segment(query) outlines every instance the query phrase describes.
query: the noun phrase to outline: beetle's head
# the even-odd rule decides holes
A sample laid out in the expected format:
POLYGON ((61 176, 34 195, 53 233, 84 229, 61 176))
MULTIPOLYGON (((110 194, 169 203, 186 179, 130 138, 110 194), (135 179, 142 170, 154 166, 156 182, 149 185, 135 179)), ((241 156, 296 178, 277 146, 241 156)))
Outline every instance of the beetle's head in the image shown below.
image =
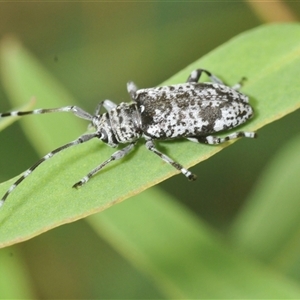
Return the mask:
POLYGON ((109 118, 108 113, 104 113, 103 115, 97 116, 96 116, 92 122, 93 128, 94 126, 99 134, 99 139, 110 146, 110 147, 114 147, 118 146, 119 143, 111 127, 110 119, 109 118))

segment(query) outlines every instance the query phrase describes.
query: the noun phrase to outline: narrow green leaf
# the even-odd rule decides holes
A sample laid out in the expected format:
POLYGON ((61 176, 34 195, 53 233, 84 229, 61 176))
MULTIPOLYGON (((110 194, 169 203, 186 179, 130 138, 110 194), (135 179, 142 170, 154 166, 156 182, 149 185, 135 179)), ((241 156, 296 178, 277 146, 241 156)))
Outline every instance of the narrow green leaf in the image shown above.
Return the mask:
MULTIPOLYGON (((10 196, 1 210, 0 219, 0 246, 7 245, 22 241, 61 224, 75 220, 105 209, 175 174, 174 170, 142 146, 120 162, 113 163, 90 181, 88 185, 76 191, 70 187, 97 165, 109 157, 114 151, 98 141, 94 140, 67 150, 53 158, 40 167, 19 186, 10 196)), ((299 95, 298 72, 300 65, 300 26, 296 24, 264 26, 240 35, 194 63, 164 83, 169 84, 184 82, 192 70, 201 67, 207 68, 230 84, 236 83, 243 75, 249 79, 242 91, 249 95, 256 112, 256 118, 239 129, 246 130, 255 130, 269 123, 300 107, 299 95), (277 43, 282 40, 286 42, 277 43)), ((21 47, 11 43, 2 44, 1 61, 7 89, 14 102, 23 102, 34 94, 40 100, 39 93, 48 99, 56 99, 61 90, 30 55, 21 47)), ((41 144, 46 145, 47 151, 53 150, 48 146, 56 141, 55 134, 59 133, 60 138, 67 142, 62 132, 72 132, 70 138, 74 139, 79 133, 73 135, 75 126, 74 118, 51 116, 56 124, 50 123, 50 116, 31 116, 24 119, 33 132, 39 133, 36 143, 36 148, 41 144), (45 141, 45 131, 51 138, 45 141)), ((210 157, 231 143, 215 147, 196 144, 186 141, 171 141, 161 143, 165 152, 185 166, 189 167, 210 157)), ((4 193, 15 179, 2 184, 0 188, 0 194, 4 193)), ((247 142, 256 143, 252 139, 247 142)))
POLYGON ((300 172, 300 162, 299 158, 300 146, 300 137, 297 138, 286 144, 280 152, 276 155, 259 180, 257 185, 253 192, 250 196, 245 206, 234 223, 231 229, 231 236, 236 245, 244 249, 250 254, 276 267, 285 272, 290 273, 295 272, 297 277, 300 278, 299 269, 299 264, 300 214, 299 196, 300 192, 299 184, 300 172))
POLYGON ((167 299, 176 299, 180 298, 187 299, 277 299, 300 298, 300 290, 295 284, 287 280, 279 274, 258 264, 248 258, 243 257, 236 251, 217 238, 216 234, 210 230, 185 208, 171 199, 164 193, 150 189, 145 192, 105 211, 87 218, 92 227, 136 267, 149 274, 165 294, 167 299))
POLYGON ((26 266, 18 254, 18 252, 15 248, 14 250, 8 248, 6 249, 1 249, 0 252, 0 299, 34 299, 34 295, 31 284, 29 275, 26 271, 26 266))

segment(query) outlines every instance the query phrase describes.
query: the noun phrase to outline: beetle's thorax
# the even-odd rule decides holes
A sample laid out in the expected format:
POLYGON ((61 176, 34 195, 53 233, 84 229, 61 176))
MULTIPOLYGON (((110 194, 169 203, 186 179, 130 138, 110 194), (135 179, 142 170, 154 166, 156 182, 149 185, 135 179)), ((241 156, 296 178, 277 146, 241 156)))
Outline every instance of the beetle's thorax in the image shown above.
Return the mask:
POLYGON ((140 114, 135 103, 127 104, 129 103, 122 103, 113 108, 108 112, 104 113, 95 123, 94 125, 99 132, 99 136, 101 140, 109 145, 109 146, 114 147, 121 143, 129 143, 136 140, 140 138, 142 134, 141 129, 141 121, 140 114))

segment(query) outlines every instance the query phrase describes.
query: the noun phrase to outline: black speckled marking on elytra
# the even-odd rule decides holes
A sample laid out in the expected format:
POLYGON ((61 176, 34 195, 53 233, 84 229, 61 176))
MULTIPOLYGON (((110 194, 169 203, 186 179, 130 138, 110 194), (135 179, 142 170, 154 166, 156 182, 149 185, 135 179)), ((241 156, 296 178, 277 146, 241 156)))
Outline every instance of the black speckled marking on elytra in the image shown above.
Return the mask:
POLYGON ((58 112, 71 112, 76 116, 90 121, 90 126, 96 130, 92 133, 85 134, 73 141, 58 148, 47 154, 26 171, 8 190, 0 201, 0 208, 15 188, 41 164, 65 149, 88 141, 93 138, 97 138, 111 147, 116 147, 120 144, 127 144, 125 147, 115 152, 105 161, 99 165, 80 180, 72 187, 79 187, 86 183, 90 178, 111 162, 122 158, 132 150, 138 139, 144 138, 146 142, 146 148, 151 151, 183 174, 190 180, 195 180, 196 176, 168 156, 156 149, 155 140, 186 138, 194 142, 209 144, 218 144, 241 137, 255 138, 256 134, 252 132, 235 132, 223 138, 209 135, 218 132, 234 128, 242 124, 253 116, 253 110, 248 101, 248 97, 236 90, 242 84, 237 84, 232 88, 224 84, 220 79, 203 69, 199 69, 192 72, 188 78, 186 83, 138 90, 133 82, 127 83, 127 90, 133 101, 132 103, 122 103, 118 105, 109 100, 104 101, 99 103, 93 115, 76 106, 69 106, 51 109, 39 109, 23 112, 17 111, 6 113, 0 113, 0 118, 12 116, 23 116, 31 114, 40 114, 58 112), (198 83, 202 73, 208 74, 212 82, 198 83), (102 106, 108 111, 100 114, 102 106))

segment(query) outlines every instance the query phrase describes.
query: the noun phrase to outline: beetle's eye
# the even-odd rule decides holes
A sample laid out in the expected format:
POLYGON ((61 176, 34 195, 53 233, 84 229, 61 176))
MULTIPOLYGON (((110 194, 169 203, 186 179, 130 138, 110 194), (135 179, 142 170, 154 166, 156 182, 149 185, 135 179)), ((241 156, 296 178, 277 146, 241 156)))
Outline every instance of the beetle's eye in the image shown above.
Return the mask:
POLYGON ((108 136, 105 130, 101 130, 101 134, 100 139, 101 140, 106 143, 108 142, 108 136))

